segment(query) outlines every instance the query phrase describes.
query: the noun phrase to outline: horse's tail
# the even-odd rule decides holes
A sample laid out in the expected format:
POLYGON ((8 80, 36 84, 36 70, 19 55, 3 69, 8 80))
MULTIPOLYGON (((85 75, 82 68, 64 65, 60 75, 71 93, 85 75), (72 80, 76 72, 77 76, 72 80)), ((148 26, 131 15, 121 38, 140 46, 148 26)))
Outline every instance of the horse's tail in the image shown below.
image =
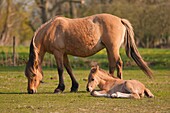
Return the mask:
POLYGON ((154 96, 149 89, 145 88, 144 92, 147 97, 151 98, 155 97, 154 96))
POLYGON ((152 78, 152 73, 150 69, 142 58, 139 52, 135 43, 134 36, 133 28, 129 21, 125 19, 121 19, 122 24, 126 27, 126 32, 124 38, 125 38, 125 42, 124 40, 125 46, 126 54, 129 58, 133 58, 133 59, 136 63, 144 72, 145 73, 151 78, 152 78))

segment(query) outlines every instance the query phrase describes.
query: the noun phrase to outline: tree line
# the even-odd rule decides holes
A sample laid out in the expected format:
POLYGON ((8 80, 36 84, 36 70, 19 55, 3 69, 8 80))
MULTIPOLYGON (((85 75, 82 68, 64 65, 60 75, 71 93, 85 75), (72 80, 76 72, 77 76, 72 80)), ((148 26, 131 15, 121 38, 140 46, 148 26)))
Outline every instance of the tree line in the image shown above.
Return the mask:
POLYGON ((170 0, 0 0, 0 46, 8 45, 12 45, 12 37, 15 36, 16 38, 16 44, 29 45, 31 39, 35 31, 39 26, 47 21, 51 18, 57 15, 72 18, 78 18, 100 13, 107 13, 119 16, 119 17, 128 19, 132 24, 134 28, 136 42, 138 46, 143 47, 151 48, 158 47, 170 47, 170 13, 169 15, 170 9, 170 0))

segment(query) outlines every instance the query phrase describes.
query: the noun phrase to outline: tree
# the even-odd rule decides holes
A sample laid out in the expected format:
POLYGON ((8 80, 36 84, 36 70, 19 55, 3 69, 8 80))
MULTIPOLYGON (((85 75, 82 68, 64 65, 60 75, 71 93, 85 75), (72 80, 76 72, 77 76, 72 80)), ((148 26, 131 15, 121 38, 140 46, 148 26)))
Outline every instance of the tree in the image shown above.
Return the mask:
POLYGON ((42 23, 44 23, 48 20, 57 15, 60 16, 67 16, 73 18, 77 17, 77 3, 79 4, 83 4, 84 2, 84 0, 35 0, 35 1, 37 5, 41 11, 41 17, 42 23))
POLYGON ((4 19, 2 18, 4 21, 5 22, 1 22, 5 24, 2 24, 2 29, 0 35, 0 45, 4 45, 8 40, 8 38, 6 38, 8 34, 8 29, 9 25, 8 27, 9 20, 9 16, 10 8, 9 9, 10 5, 9 7, 10 3, 10 0, 7 0, 5 3, 5 0, 3 0, 0 2, 1 14, 1 18, 2 16, 4 13, 5 12, 1 12, 5 9, 7 10, 5 10, 6 12, 6 16, 5 14, 4 19), (5 6, 7 7, 4 7, 5 6))
POLYGON ((43 23, 47 21, 57 15, 60 16, 64 16, 74 18, 87 16, 100 13, 108 13, 119 16, 119 17, 128 19, 132 23, 134 30, 137 44, 141 47, 157 47, 161 45, 166 46, 170 45, 170 14, 169 16, 170 8, 170 0, 23 0, 0 0, 0 17, 1 15, 0 24, 0 45, 9 45, 12 37, 16 36, 18 43, 22 43, 26 40, 30 40, 33 35, 33 32, 43 23))
POLYGON ((29 39, 33 36, 28 36, 33 34, 31 29, 30 26, 25 22, 28 20, 28 16, 27 9, 23 9, 25 8, 23 7, 25 3, 23 1, 21 2, 18 0, 18 2, 15 2, 15 0, 4 0, 0 2, 1 7, 0 13, 1 17, 0 26, 0 44, 1 46, 6 45, 12 45, 12 37, 15 36, 16 38, 16 44, 21 43, 19 42, 29 38, 26 37, 30 37, 29 39))

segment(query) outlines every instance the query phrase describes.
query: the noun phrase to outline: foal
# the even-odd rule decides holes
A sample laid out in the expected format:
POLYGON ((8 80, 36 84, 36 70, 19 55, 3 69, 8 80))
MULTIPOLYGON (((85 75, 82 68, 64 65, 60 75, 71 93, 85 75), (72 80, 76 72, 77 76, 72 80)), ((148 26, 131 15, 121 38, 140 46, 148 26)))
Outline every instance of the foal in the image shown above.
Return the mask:
POLYGON ((117 78, 115 78, 109 74, 105 71, 99 68, 99 66, 95 66, 97 67, 92 67, 88 78, 87 91, 90 91, 92 96, 99 97, 106 97, 119 98, 117 97, 124 98, 130 98, 141 99, 139 98, 144 97, 144 93, 147 97, 151 98, 155 97, 154 96, 149 89, 148 89, 140 82, 136 80, 124 80, 117 78), (99 91, 94 90, 97 85, 101 90, 99 91))

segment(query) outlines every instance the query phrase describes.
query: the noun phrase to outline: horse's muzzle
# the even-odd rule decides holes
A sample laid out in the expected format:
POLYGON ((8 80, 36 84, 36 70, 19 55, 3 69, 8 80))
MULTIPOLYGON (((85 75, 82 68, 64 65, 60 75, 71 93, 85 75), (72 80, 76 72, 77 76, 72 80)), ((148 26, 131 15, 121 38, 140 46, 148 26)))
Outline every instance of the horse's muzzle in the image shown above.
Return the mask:
POLYGON ((31 89, 29 89, 28 92, 30 94, 34 94, 38 91, 31 89))

